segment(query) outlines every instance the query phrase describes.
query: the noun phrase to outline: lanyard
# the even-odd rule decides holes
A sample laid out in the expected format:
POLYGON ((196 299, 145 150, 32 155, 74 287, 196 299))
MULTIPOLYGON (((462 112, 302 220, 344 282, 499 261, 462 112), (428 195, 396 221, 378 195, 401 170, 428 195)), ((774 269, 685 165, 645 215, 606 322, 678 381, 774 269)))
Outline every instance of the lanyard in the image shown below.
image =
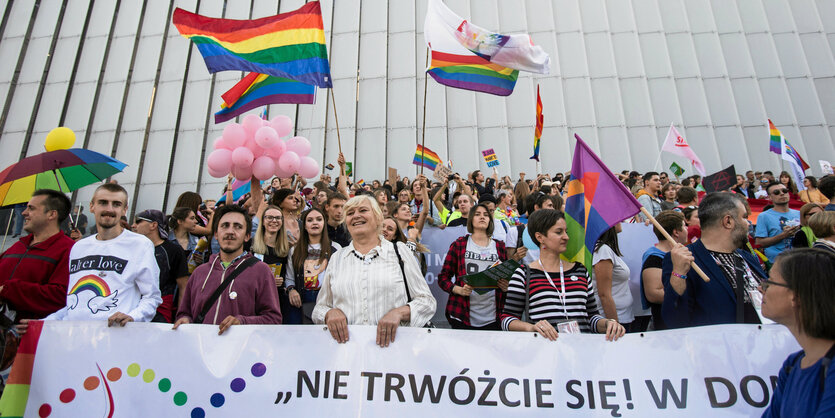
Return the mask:
MULTIPOLYGON (((566 299, 565 290, 563 265, 562 260, 558 260, 560 261, 559 265, 561 288, 561 292, 558 293, 566 319, 568 318, 568 316, 565 299, 566 299)), ((543 269, 543 272, 551 285, 553 287, 558 290, 546 268, 544 266, 540 258, 538 261, 540 265, 543 269)))

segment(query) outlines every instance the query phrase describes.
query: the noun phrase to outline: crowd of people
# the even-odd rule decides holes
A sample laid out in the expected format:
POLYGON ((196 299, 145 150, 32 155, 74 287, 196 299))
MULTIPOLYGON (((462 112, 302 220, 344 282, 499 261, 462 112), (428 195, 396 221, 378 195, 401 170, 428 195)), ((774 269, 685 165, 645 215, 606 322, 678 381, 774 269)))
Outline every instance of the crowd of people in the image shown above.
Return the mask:
POLYGON ((350 184, 341 154, 336 182, 325 172, 310 188, 303 178, 276 178, 264 186, 252 179, 249 192, 235 202, 231 177, 220 203, 191 192, 182 193, 168 216, 156 208, 143 208, 127 223, 128 193, 119 183, 104 183, 95 190, 89 209, 96 223, 86 231, 64 193, 38 189, 21 213, 24 236, 0 257, 0 300, 18 333, 25 333, 30 320, 107 320, 111 326, 136 321, 169 322, 175 329, 187 323, 214 324, 220 333, 240 324, 324 324, 338 343, 347 342, 351 325, 376 325, 378 346, 393 344, 399 326, 429 327, 438 305, 425 280, 427 247, 420 240, 425 228, 467 227, 447 250, 437 286, 449 295, 444 314, 450 326, 455 329, 535 332, 551 341, 566 333, 599 333, 613 341, 628 333, 718 324, 779 322, 789 328, 804 350, 786 360, 767 416, 786 416, 787 412, 834 411, 835 378, 827 369, 835 348, 835 196, 835 176, 807 177, 800 191, 788 173, 752 172, 737 176, 737 184, 722 192, 704 193, 699 175, 675 180, 666 173, 624 171, 617 176, 652 217, 640 213, 626 222, 652 222, 659 243, 645 250, 641 266, 641 311, 633 310, 629 268, 619 248, 633 244, 619 241, 620 224, 603 233, 594 247, 591 267, 563 259, 570 238, 563 210, 568 174, 508 177, 488 176, 478 170, 431 181, 424 175, 350 184), (514 273, 491 288, 475 288, 466 278, 508 260, 520 263, 514 273), (752 225, 750 199, 770 200, 752 225), (799 211, 789 207, 794 200, 805 202, 799 211), (806 390, 819 383, 821 392, 806 390))

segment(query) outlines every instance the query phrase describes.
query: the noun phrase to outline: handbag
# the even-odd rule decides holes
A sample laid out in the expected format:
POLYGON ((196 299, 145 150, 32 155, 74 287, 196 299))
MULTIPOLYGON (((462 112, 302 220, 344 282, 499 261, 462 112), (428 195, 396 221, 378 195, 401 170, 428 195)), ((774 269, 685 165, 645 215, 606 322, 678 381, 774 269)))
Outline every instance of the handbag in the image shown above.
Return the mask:
MULTIPOLYGON (((399 266, 404 280, 404 285, 407 297, 407 303, 411 302, 412 299, 406 278, 404 263, 398 249, 397 242, 393 242, 394 250, 396 255, 398 259, 399 266)), ((435 328, 430 319, 422 328, 435 328)))
POLYGON ((217 287, 208 300, 204 304, 199 315, 194 320, 195 323, 202 324, 205 318, 205 316, 223 292, 240 273, 249 267, 257 263, 259 260, 254 256, 243 261, 232 273, 225 277, 222 283, 217 287))

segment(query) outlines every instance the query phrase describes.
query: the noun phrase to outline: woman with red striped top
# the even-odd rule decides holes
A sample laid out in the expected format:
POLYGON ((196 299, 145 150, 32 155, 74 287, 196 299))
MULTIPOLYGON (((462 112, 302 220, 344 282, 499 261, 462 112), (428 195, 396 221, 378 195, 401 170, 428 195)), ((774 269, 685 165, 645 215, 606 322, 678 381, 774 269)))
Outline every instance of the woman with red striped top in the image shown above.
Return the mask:
POLYGON ((527 228, 534 243, 540 247, 540 257, 528 267, 521 267, 516 270, 509 283, 501 320, 502 329, 513 331, 535 332, 552 341, 557 339, 559 333, 593 332, 606 334, 606 340, 616 340, 625 334, 625 328, 615 320, 607 319, 600 315, 595 298, 595 289, 584 266, 580 263, 566 262, 560 259, 560 254, 565 251, 569 239, 566 229, 566 223, 563 213, 552 209, 543 209, 533 213, 529 219, 527 228), (527 306, 530 323, 520 320, 527 306))

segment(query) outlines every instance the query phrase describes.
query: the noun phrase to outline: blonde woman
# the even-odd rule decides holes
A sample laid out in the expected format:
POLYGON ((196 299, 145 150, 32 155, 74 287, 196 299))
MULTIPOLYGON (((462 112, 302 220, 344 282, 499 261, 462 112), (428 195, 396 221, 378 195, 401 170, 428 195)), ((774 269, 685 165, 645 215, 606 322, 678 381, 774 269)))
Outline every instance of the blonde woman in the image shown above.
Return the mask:
POLYGON ((281 209, 272 205, 267 205, 260 215, 258 227, 256 231, 251 250, 255 257, 266 263, 272 271, 275 279, 275 284, 277 289, 282 316, 286 318, 289 307, 289 303, 286 291, 284 287, 284 276, 290 247, 284 226, 284 218, 281 209))

